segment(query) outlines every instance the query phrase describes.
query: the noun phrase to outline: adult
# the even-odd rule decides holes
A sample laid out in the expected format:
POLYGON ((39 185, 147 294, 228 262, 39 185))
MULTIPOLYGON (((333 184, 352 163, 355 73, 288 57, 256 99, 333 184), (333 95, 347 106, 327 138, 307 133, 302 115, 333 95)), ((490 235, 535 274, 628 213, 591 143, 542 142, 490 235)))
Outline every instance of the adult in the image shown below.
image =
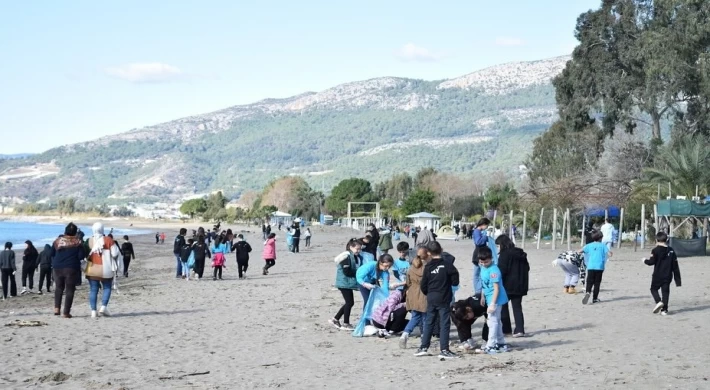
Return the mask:
POLYGON ((100 222, 96 222, 92 227, 93 236, 87 241, 87 245, 90 251, 87 257, 89 264, 86 270, 86 277, 89 281, 90 289, 89 298, 89 302, 91 310, 91 318, 96 319, 98 315, 105 316, 110 316, 107 308, 111 295, 113 280, 115 273, 118 269, 118 260, 120 253, 119 247, 110 235, 105 237, 104 232, 104 227, 100 222), (97 300, 99 287, 103 289, 102 298, 102 304, 97 314, 97 300))
POLYGON ((601 226, 601 233, 603 234, 602 243, 607 246, 608 249, 611 250, 613 245, 613 238, 614 228, 613 224, 610 223, 608 219, 605 219, 605 223, 601 226))
POLYGON ((2 283, 3 300, 7 299, 9 291, 10 296, 17 296, 17 290, 15 278, 16 268, 15 254, 12 250, 12 242, 6 242, 4 248, 4 249, 0 254, 0 271, 2 283))
POLYGON ((38 292, 41 296, 42 292, 42 288, 46 278, 46 289, 47 293, 51 292, 50 288, 52 280, 52 265, 51 246, 48 244, 46 244, 43 250, 39 255, 38 261, 39 271, 40 271, 39 276, 38 292))
POLYGON ((366 233, 370 233, 371 238, 365 250, 370 253, 371 253, 377 257, 377 250, 379 243, 380 238, 380 234, 378 230, 374 224, 370 223, 366 229, 366 233))
POLYGON ((301 233, 300 230, 300 226, 299 222, 294 222, 292 228, 292 252, 295 253, 299 253, 300 250, 299 245, 301 233))
POLYGON ((392 239, 391 229, 389 230, 384 230, 380 232, 379 245, 379 247, 383 254, 388 254, 388 251, 393 248, 392 239))
POLYGON ((513 337, 525 337, 524 322, 524 318, 522 306, 522 300, 523 296, 527 295, 529 280, 529 265, 526 253, 521 249, 516 247, 510 238, 506 235, 501 235, 495 240, 496 244, 499 248, 499 259, 498 264, 502 277, 503 285, 510 301, 503 305, 501 314, 502 328, 504 334, 513 334, 513 337), (515 321, 515 327, 514 332, 511 326, 510 315, 508 305, 512 306, 513 313, 515 321))
POLYGON ((38 264, 37 264, 39 253, 30 240, 25 241, 26 247, 23 253, 22 276, 22 289, 21 296, 29 293, 33 293, 34 281, 34 275, 38 264), (27 288, 29 278, 29 291, 27 288))
POLYGON ((124 277, 128 277, 128 271, 131 260, 135 260, 135 254, 133 246, 129 239, 128 235, 124 235, 123 238, 124 242, 121 245, 121 252, 123 256, 123 268, 124 266, 123 273, 124 277))
POLYGON ((181 258, 180 254, 181 250, 185 244, 185 236, 187 233, 187 228, 181 228, 178 235, 175 237, 174 244, 173 253, 175 257, 176 261, 176 278, 182 278, 182 265, 181 258))
POLYGON ((434 242, 436 241, 434 236, 432 232, 428 229, 426 227, 423 229, 417 229, 418 235, 416 246, 428 246, 429 243, 434 242))
POLYGON ((76 285, 80 278, 81 272, 81 261, 87 256, 82 242, 77 235, 77 226, 73 223, 69 223, 66 227, 63 235, 61 235, 53 242, 51 254, 55 281, 54 310, 54 315, 58 315, 62 314, 63 318, 72 318, 71 311, 76 285), (62 310, 62 299, 66 292, 66 298, 63 313, 62 310))
POLYGON ((155 237, 155 243, 156 245, 159 244, 160 238, 160 233, 156 232, 155 237))
POLYGON ((194 270, 197 280, 201 280, 203 276, 206 258, 211 258, 211 251, 209 246, 208 241, 204 236, 198 235, 197 239, 193 246, 194 260, 194 270))

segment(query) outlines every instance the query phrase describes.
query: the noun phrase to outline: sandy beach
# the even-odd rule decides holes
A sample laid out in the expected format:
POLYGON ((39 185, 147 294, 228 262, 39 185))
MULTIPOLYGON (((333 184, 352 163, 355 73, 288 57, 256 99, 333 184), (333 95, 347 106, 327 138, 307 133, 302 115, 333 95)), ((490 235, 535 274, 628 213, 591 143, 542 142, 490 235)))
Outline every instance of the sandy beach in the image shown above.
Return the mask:
MULTIPOLYGON (((237 280, 235 258, 229 257, 223 281, 177 281, 171 243, 179 225, 196 229, 198 224, 178 224, 160 228, 169 233, 165 245, 155 245, 152 235, 132 237, 138 258, 132 263, 130 277, 119 279, 120 291, 111 297, 111 318, 90 319, 87 282, 78 288, 70 320, 52 316, 53 298, 49 295, 22 296, 0 303, 0 336, 2 364, 0 388, 123 389, 192 388, 196 389, 279 388, 406 389, 539 388, 592 389, 624 388, 643 389, 709 389, 708 324, 710 320, 710 258, 679 259, 684 287, 671 289, 670 316, 652 315, 653 302, 649 292, 651 269, 640 262, 645 253, 628 248, 616 252, 605 273, 599 305, 582 306, 581 297, 562 294, 563 272, 550 264, 559 251, 528 249, 531 266, 529 295, 523 300, 528 338, 508 340, 515 351, 494 356, 465 354, 462 359, 442 362, 435 357, 413 357, 419 338, 411 339, 408 350, 399 350, 397 339, 353 338, 350 334, 330 327, 327 322, 343 302, 340 293, 332 287, 336 270, 332 258, 342 250, 347 239, 361 234, 348 229, 313 227, 313 247, 298 254, 286 253, 283 238, 279 236, 277 263, 268 276, 261 276, 261 233, 254 228, 227 226, 235 230, 253 230, 247 237, 254 247, 247 280, 237 280), (42 321, 46 326, 32 327, 5 326, 16 321, 42 321)), ((472 291, 471 241, 442 241, 444 249, 454 254, 463 284, 456 298, 466 298, 472 291)), ((360 296, 356 294, 355 314, 363 308, 360 296)), ((473 334, 480 339, 481 323, 477 322, 473 334)), ((452 343, 458 341, 452 326, 452 343)), ((431 349, 438 352, 436 341, 431 349)))

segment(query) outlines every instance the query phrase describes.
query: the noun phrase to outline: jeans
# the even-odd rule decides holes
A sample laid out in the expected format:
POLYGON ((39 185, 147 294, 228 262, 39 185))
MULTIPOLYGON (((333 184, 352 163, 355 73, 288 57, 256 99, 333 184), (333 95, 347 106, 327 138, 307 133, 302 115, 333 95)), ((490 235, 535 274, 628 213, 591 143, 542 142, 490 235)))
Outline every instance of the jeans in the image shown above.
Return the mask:
POLYGON ((8 298, 8 292, 10 296, 17 296, 17 289, 15 276, 13 274, 14 270, 10 268, 8 269, 1 269, 2 284, 3 298, 8 298))
POLYGON ((76 269, 68 268, 54 269, 55 288, 54 295, 55 305, 55 309, 61 309, 63 295, 66 290, 66 299, 63 314, 67 315, 70 314, 73 302, 77 281, 81 276, 81 271, 76 269))
POLYGON ((488 312, 488 319, 487 321, 489 330, 488 339, 486 347, 489 348, 496 348, 497 346, 506 345, 505 341, 502 328, 501 315, 502 308, 500 305, 496 305, 493 313, 488 312))
POLYGON ((27 287, 27 281, 29 278, 29 289, 32 290, 34 286, 34 275, 36 268, 34 267, 27 267, 23 266, 22 271, 22 286, 23 288, 27 287))
POLYGON ((423 335, 423 330, 426 319, 426 312, 420 312, 412 309, 411 314, 411 318, 409 322, 405 328, 404 332, 411 334, 416 327, 420 326, 423 335))
POLYGON ((663 302, 663 311, 668 311, 668 306, 670 291, 670 283, 663 283, 659 285, 651 284, 651 293, 656 303, 663 302), (662 297, 660 297, 658 292, 659 288, 661 291, 662 297))
POLYGON ((181 260, 181 264, 182 276, 188 278, 189 278, 190 273, 187 264, 187 262, 182 262, 181 260))
POLYGON ((599 294, 600 288, 600 284, 602 280, 604 270, 588 270, 587 274, 586 293, 588 294, 591 292, 593 287, 593 300, 597 300, 599 294))
POLYGON ((311 237, 309 236, 305 238, 305 244, 306 248, 310 247, 310 245, 311 237))
POLYGON ((47 293, 48 291, 49 293, 52 279, 52 268, 49 266, 43 266, 41 267, 40 268, 39 283, 38 287, 40 291, 41 290, 43 286, 45 278, 46 278, 47 293))
POLYGON ((524 318, 522 306, 522 302, 523 296, 517 295, 509 295, 509 302, 502 306, 501 317, 503 334, 525 334, 524 325, 524 318), (512 329, 509 308, 511 305, 515 322, 515 330, 512 329))
POLYGON ((103 290, 102 297, 102 306, 107 306, 109 302, 111 296, 112 288, 112 279, 102 280, 101 281, 97 280, 89 279, 90 290, 89 295, 89 301, 90 307, 92 311, 97 311, 97 302, 99 286, 101 285, 103 290))
POLYGON ((557 261, 558 266, 562 269, 565 274, 565 280, 564 287, 575 287, 579 280, 579 268, 574 264, 570 262, 559 260, 561 261, 557 261))
POLYGON ((339 321, 342 316, 345 324, 350 324, 350 318, 351 310, 354 305, 354 297, 353 290, 349 289, 339 288, 344 300, 344 303, 337 313, 334 318, 339 321))
POLYGON ((439 333, 440 351, 449 350, 450 315, 450 307, 449 302, 439 304, 428 302, 425 324, 420 349, 428 349, 430 345, 431 339, 433 333, 434 323, 438 314, 440 324, 439 329, 439 333))
POLYGON ((480 275, 481 271, 479 266, 477 264, 473 264, 473 277, 474 291, 474 295, 480 297, 480 296, 482 289, 482 283, 480 275))
POLYGON ((182 263, 181 258, 179 254, 175 254, 176 262, 176 277, 180 278, 183 274, 182 267, 182 263))
POLYGON ((359 290, 363 299, 363 311, 368 302, 371 291, 371 290, 368 289, 361 285, 358 285, 359 290))

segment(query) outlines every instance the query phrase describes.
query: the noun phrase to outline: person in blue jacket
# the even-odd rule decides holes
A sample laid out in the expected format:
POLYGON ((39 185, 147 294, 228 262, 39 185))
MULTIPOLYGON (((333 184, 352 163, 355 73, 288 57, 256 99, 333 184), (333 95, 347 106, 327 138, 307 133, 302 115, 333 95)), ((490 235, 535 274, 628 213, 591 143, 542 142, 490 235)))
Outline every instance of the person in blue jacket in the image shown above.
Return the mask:
MULTIPOLYGON (((365 305, 366 305, 370 295, 370 291, 379 285, 379 280, 386 277, 389 281, 389 270, 395 262, 391 255, 381 255, 377 262, 366 263, 357 269, 356 280, 365 305)), ((394 287, 394 285, 389 287, 394 287)))
POLYGON ((487 247, 488 243, 488 239, 486 231, 490 224, 490 220, 484 217, 477 222, 476 227, 473 231, 472 237, 474 245, 474 249, 472 258, 473 266, 474 297, 475 296, 480 298, 482 289, 482 284, 480 275, 481 271, 479 264, 478 251, 482 248, 487 247))

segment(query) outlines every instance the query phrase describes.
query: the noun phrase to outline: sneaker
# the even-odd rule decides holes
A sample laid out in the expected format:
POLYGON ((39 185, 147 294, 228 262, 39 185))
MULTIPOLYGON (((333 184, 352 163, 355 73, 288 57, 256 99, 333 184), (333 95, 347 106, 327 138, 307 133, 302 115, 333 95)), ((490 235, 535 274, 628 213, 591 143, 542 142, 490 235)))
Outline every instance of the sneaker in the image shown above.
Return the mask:
POLYGON ((340 328, 340 330, 349 331, 353 331, 354 329, 354 328, 351 324, 345 323, 347 324, 343 324, 340 328))
POLYGON ((588 304, 590 297, 590 293, 585 293, 585 295, 582 301, 583 304, 586 305, 588 304))
POLYGON ((399 340, 399 348, 402 349, 406 349, 409 335, 407 333, 403 333, 399 340))
POLYGON ((480 348, 475 350, 474 353, 477 354, 491 354, 489 355, 497 354, 498 352, 498 350, 494 348, 484 347, 485 348, 480 348))
POLYGON ((565 293, 569 293, 569 287, 565 286, 563 292, 565 293))
POLYGON ((593 299, 593 303, 592 301, 593 304, 601 303, 601 300, 599 299, 593 299))
POLYGON ((521 338, 526 337, 526 334, 524 333, 516 333, 511 337, 516 338, 521 338))
POLYGON ((568 294, 575 295, 577 292, 575 287, 573 286, 572 286, 568 288, 568 294))
POLYGON ((431 355, 426 348, 420 348, 415 352, 414 356, 418 357, 427 356, 431 356, 431 355))
POLYGON ((27 289, 25 288, 23 288, 23 289, 20 294, 20 295, 24 295, 29 293, 27 289))
POLYGON ((497 345, 497 348, 498 352, 504 352, 502 353, 509 352, 509 348, 507 344, 503 344, 501 345, 497 345))
POLYGON ((662 302, 658 302, 654 308, 653 311, 654 314, 658 314, 663 308, 663 304, 662 302))
POLYGON ((43 293, 41 289, 40 289, 37 294, 39 295, 43 295, 43 293))
POLYGON ((336 328, 341 329, 342 327, 341 323, 336 319, 334 318, 327 321, 336 328))
POLYGON ((106 306, 101 306, 100 311, 99 309, 99 314, 102 316, 106 317, 110 317, 110 314, 106 306))
POLYGON ((91 313, 91 318, 94 319, 98 319, 98 314, 96 310, 92 310, 91 313))
POLYGON ((668 315, 668 311, 666 310, 662 310, 660 314, 663 316, 667 316, 668 315))
POLYGON ((453 359, 460 358, 460 356, 454 353, 447 349, 440 352, 438 356, 439 359, 453 359))

